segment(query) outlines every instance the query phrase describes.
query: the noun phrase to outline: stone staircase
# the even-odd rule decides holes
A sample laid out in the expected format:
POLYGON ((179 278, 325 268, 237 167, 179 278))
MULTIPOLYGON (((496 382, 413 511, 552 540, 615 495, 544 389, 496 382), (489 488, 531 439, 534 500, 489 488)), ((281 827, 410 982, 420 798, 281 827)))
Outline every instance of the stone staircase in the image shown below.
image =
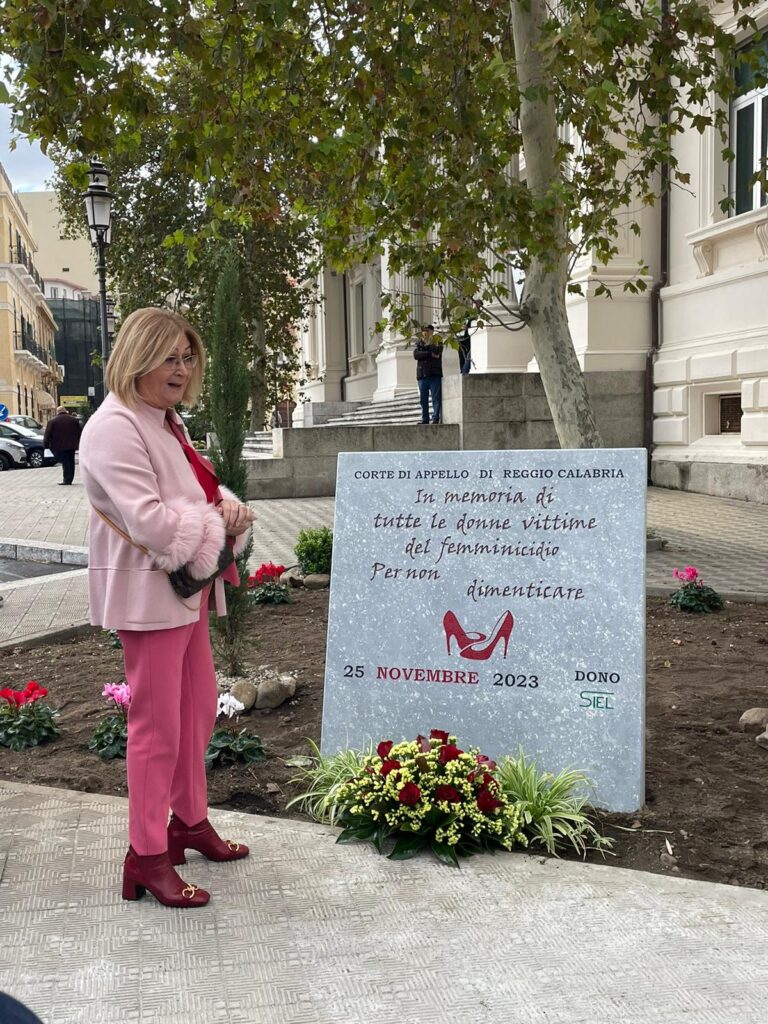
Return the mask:
POLYGON ((359 426, 394 425, 412 425, 421 421, 419 394, 415 391, 387 401, 372 402, 361 405, 337 418, 330 419, 322 426, 359 426))
POLYGON ((243 457, 249 459, 265 459, 273 457, 273 440, 271 431, 260 431, 246 434, 243 450, 243 457))
MULTIPOLYGON (((353 409, 339 417, 333 418, 319 426, 346 426, 411 425, 421 422, 421 411, 418 393, 413 392, 388 401, 359 404, 353 409)), ((266 459, 274 457, 272 431, 246 433, 243 451, 244 459, 266 459)))

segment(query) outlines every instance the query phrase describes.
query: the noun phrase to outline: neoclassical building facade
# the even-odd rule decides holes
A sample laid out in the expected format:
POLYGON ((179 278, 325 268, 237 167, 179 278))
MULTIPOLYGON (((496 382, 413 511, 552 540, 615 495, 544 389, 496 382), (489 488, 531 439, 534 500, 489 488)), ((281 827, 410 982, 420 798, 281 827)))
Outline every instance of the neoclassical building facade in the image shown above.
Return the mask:
MULTIPOLYGON (((647 441, 652 451, 652 476, 661 485, 768 502, 768 192, 750 180, 762 161, 768 161, 768 89, 744 80, 740 96, 729 111, 734 162, 725 162, 716 131, 682 133, 676 144, 680 167, 692 175, 688 188, 673 188, 662 203, 634 212, 642 231, 637 236, 627 227, 618 238, 619 253, 596 273, 588 253, 574 266, 573 279, 582 285, 582 295, 568 296, 570 329, 584 371, 644 370, 649 398, 647 441), (640 260, 648 269, 645 291, 635 295, 621 290, 625 280, 635 277, 640 260), (595 294, 600 283, 610 286, 611 298, 595 294), (719 205, 728 196, 734 202, 729 212, 719 205)), ((303 390, 313 409, 298 405, 294 425, 323 422, 323 409, 336 416, 347 402, 382 402, 416 390, 411 340, 372 329, 381 316, 381 295, 388 290, 410 293, 414 315, 423 323, 440 321, 437 298, 417 283, 389 273, 386 252, 374 263, 340 274, 325 270, 318 285, 323 300, 300 338, 309 381, 303 390)), ((472 373, 534 372, 536 368, 528 332, 492 327, 478 330, 472 337, 472 373)), ((740 46, 754 45, 748 36, 737 34, 734 16, 722 16, 740 46)), ((459 373, 458 354, 452 349, 444 357, 446 375, 459 373)), ((758 25, 768 28, 768 1, 757 8, 758 25)), ((768 68, 768 42, 762 42, 763 58, 768 68)))

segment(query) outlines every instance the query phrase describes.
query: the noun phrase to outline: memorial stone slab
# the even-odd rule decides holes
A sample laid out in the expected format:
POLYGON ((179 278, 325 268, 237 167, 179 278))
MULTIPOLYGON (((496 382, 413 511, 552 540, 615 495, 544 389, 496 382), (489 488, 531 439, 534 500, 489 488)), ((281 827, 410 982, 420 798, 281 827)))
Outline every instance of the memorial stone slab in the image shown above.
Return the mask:
POLYGON ((585 771, 595 784, 590 802, 610 810, 633 811, 644 801, 645 615, 645 517, 647 454, 635 449, 454 452, 352 453, 339 455, 322 737, 322 752, 366 748, 382 739, 404 740, 438 727, 456 735, 462 747, 476 746, 495 759, 521 750, 547 772, 572 767, 585 771))

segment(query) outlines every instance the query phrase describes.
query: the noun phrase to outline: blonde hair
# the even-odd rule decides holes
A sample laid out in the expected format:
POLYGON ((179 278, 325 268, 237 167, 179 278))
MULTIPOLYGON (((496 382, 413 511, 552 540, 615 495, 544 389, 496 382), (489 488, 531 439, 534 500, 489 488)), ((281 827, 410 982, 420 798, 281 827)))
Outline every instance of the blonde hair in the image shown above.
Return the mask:
POLYGON ((173 354, 180 336, 185 337, 198 361, 189 376, 181 401, 188 406, 194 405, 201 390, 205 361, 205 351, 200 337, 185 318, 170 309, 159 307, 149 307, 136 310, 127 317, 121 326, 106 368, 105 379, 106 387, 126 406, 135 407, 139 398, 136 385, 138 379, 162 365, 163 361, 173 354))

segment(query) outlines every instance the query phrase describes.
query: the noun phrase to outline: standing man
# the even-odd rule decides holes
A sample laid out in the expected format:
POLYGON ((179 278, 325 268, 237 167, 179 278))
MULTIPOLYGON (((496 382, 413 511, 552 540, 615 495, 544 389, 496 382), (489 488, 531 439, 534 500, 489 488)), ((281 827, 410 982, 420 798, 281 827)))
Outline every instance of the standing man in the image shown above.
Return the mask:
POLYGON ((75 468, 75 453, 79 446, 81 426, 77 418, 73 415, 63 406, 58 406, 56 415, 48 423, 45 430, 43 442, 45 447, 50 449, 62 466, 63 478, 60 485, 71 485, 73 481, 75 468))
POLYGON ((471 338, 470 329, 472 321, 468 319, 463 333, 459 338, 459 355, 460 373, 463 375, 469 374, 472 366, 471 353, 471 338))
POLYGON ((430 423, 429 402, 431 396, 432 408, 432 423, 439 423, 441 415, 442 367, 443 346, 441 341, 435 338, 433 325, 429 324, 422 332, 422 337, 417 342, 413 353, 417 363, 417 379, 420 395, 423 424, 430 423))

